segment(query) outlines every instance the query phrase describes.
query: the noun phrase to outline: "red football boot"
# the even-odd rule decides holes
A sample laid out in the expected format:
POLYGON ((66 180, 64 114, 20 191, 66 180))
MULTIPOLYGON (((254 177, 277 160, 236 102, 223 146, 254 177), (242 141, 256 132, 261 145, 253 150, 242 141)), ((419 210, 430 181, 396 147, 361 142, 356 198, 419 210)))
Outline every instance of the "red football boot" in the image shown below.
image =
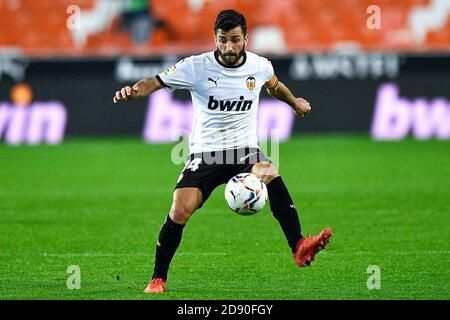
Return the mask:
POLYGON ((166 284, 166 280, 165 280, 161 278, 156 278, 152 279, 144 291, 146 293, 163 293, 165 290, 166 284))
POLYGON ((310 266, 311 261, 313 261, 315 256, 320 250, 324 249, 329 242, 332 235, 332 230, 326 227, 320 234, 313 237, 309 236, 308 238, 303 238, 299 241, 297 245, 296 250, 293 254, 293 257, 296 263, 300 267, 310 266))

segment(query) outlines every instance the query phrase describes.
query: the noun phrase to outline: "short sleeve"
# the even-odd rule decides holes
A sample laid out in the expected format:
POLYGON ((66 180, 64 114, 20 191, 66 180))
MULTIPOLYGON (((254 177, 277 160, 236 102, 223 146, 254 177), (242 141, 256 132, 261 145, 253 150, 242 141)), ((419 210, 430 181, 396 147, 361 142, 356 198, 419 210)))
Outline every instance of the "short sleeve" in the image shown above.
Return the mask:
POLYGON ((265 86, 269 89, 275 88, 278 84, 278 80, 276 76, 272 65, 270 61, 266 59, 264 59, 264 74, 265 86))
POLYGON ((167 87, 171 90, 184 89, 190 89, 194 86, 195 80, 195 70, 192 57, 188 57, 178 62, 174 65, 170 67, 156 76, 158 80, 163 86, 167 87))

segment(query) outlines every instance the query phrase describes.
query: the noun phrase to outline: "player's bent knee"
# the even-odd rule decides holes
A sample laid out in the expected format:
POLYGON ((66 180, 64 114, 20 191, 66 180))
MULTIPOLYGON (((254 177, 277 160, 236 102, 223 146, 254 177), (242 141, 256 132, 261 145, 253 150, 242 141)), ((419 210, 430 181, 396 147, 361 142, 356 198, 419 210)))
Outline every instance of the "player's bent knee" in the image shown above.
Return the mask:
POLYGON ((174 191, 172 204, 171 209, 169 215, 172 220, 176 223, 181 224, 186 224, 188 220, 198 207, 202 200, 202 195, 201 191, 197 188, 190 188, 179 188, 174 191))
POLYGON ((193 213, 193 211, 188 209, 184 205, 180 203, 174 202, 172 205, 169 215, 172 220, 173 221, 178 224, 186 224, 188 220, 193 213))
POLYGON ((252 169, 252 173, 259 177, 266 185, 272 181, 274 179, 279 176, 279 174, 276 168, 272 163, 268 162, 260 162, 256 164, 255 164, 252 169))

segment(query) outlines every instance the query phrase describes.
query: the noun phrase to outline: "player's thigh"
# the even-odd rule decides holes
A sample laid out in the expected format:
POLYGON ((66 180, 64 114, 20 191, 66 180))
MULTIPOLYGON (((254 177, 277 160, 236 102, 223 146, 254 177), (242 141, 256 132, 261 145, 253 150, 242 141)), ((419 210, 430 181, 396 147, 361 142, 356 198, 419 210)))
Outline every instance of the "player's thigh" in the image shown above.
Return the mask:
POLYGON ((271 162, 263 161, 256 163, 252 168, 250 173, 254 174, 263 181, 266 185, 272 181, 274 179, 279 176, 278 170, 276 168, 271 162))
POLYGON ((192 215, 202 202, 202 193, 199 188, 191 187, 187 187, 183 188, 176 188, 173 194, 173 199, 171 209, 169 214, 171 219, 175 222, 181 224, 185 224, 191 215, 192 215))

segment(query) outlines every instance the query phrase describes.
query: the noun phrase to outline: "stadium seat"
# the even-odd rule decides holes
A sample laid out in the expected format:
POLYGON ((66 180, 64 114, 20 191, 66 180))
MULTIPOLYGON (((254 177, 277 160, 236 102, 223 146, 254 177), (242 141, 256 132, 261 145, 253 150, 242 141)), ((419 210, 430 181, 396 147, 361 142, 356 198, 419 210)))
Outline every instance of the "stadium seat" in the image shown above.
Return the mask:
MULTIPOLYGON (((173 52, 201 51, 212 48, 213 25, 218 11, 229 8, 235 8, 246 15, 250 34, 255 30, 276 30, 286 43, 288 52, 322 50, 327 51, 345 43, 352 43, 366 50, 447 50, 450 42, 449 35, 449 23, 437 27, 418 24, 416 20, 422 17, 417 11, 431 11, 441 0, 399 0, 394 2, 389 0, 317 0, 313 1, 297 0, 264 1, 258 0, 207 0, 196 2, 185 0, 150 1, 152 15, 162 23, 157 25, 147 45, 148 52, 164 52, 164 48, 173 52), (371 13, 366 10, 372 4, 379 6, 382 12, 381 29, 368 29, 367 20, 371 13), (417 35, 413 33, 421 32, 422 42, 417 41, 417 35), (410 24, 413 14, 415 24, 410 24)), ((18 46, 27 54, 33 55, 60 54, 101 54, 110 55, 142 53, 142 48, 138 48, 131 42, 127 33, 117 29, 118 16, 101 27, 103 28, 88 33, 85 42, 79 42, 80 47, 75 46, 72 32, 67 27, 68 7, 74 4, 74 0, 18 0, 14 1, 0 0, 0 47, 18 46)), ((80 0, 75 2, 83 13, 93 10, 102 0, 80 0)))

